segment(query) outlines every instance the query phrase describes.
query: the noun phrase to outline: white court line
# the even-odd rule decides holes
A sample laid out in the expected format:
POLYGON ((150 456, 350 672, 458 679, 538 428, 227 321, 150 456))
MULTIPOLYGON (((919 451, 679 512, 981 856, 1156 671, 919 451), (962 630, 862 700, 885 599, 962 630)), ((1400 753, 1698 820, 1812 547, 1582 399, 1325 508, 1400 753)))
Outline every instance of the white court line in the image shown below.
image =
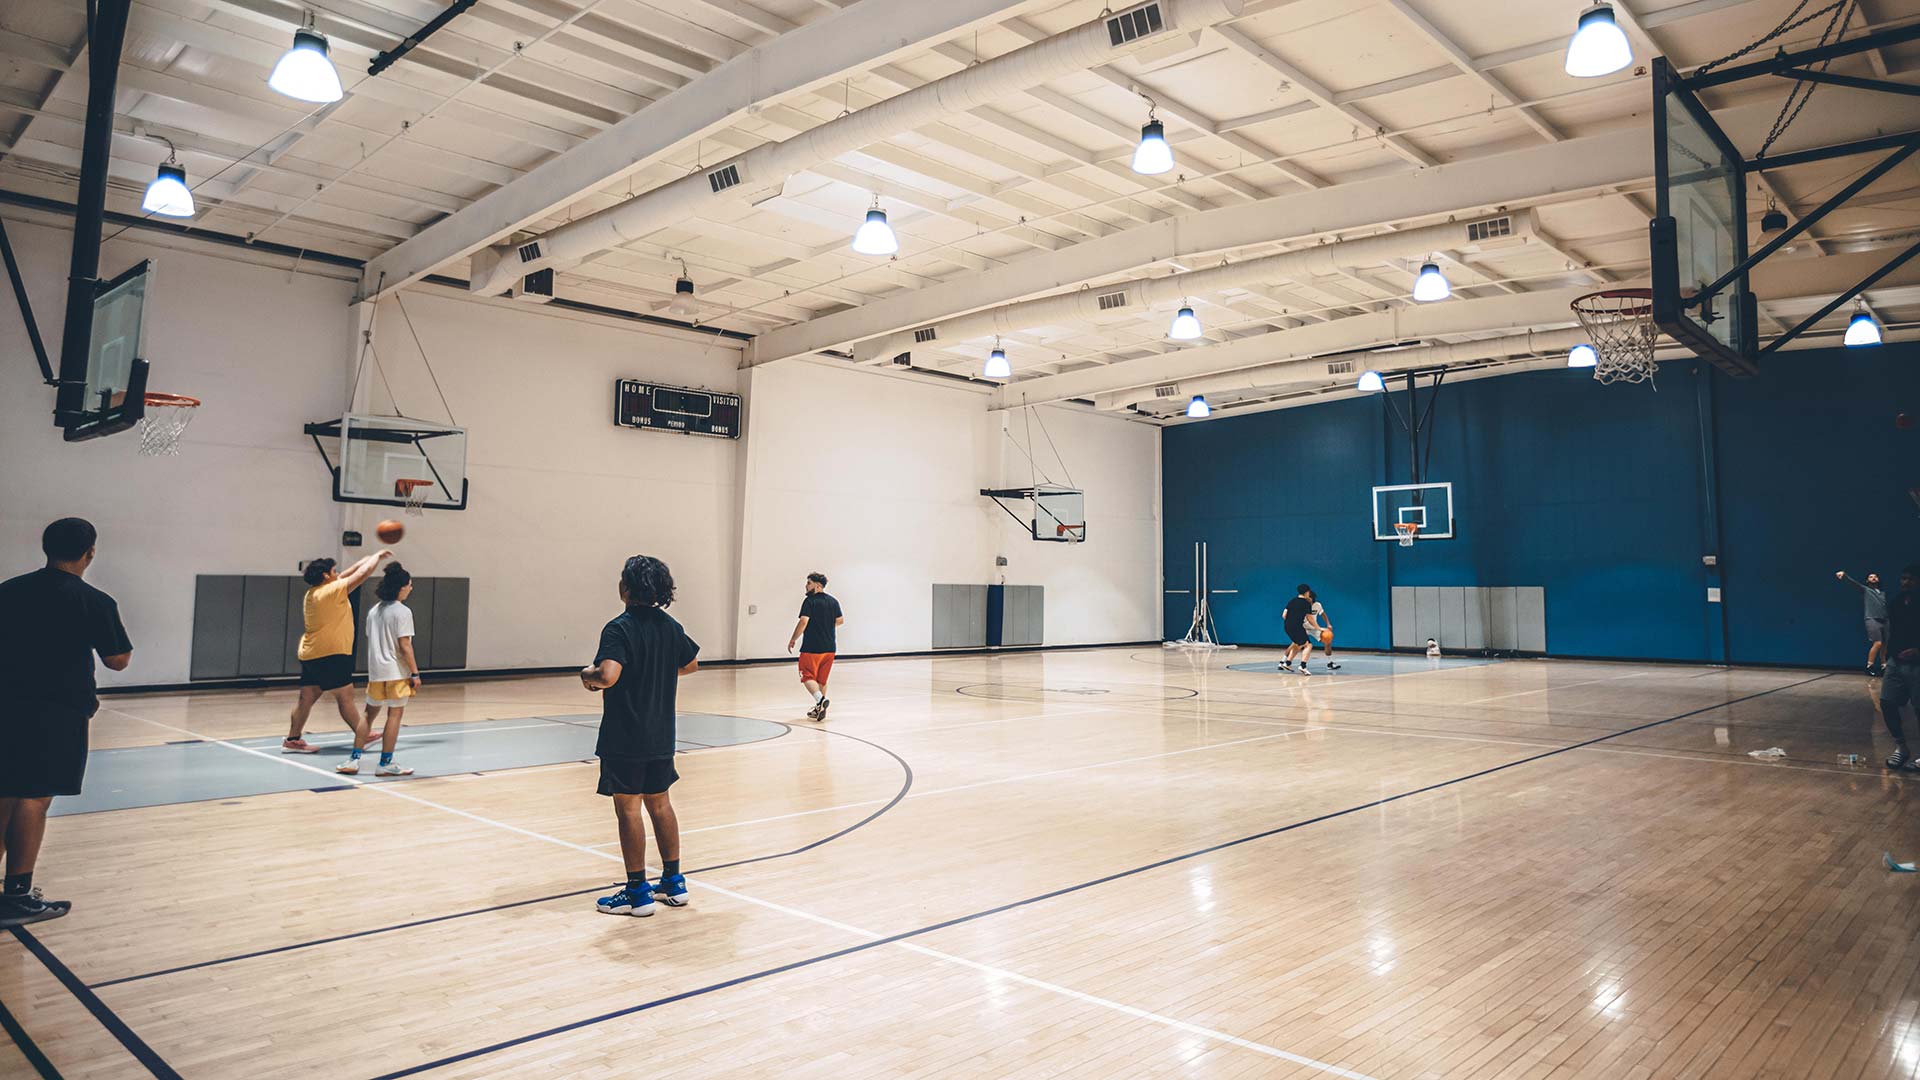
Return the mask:
POLYGON ((1503 694, 1456 703, 1460 705, 1473 705, 1550 692, 1584 686, 1647 676, 1650 672, 1637 672, 1598 679, 1592 679, 1532 690, 1503 694))
MULTIPOLYGON (((893 941, 894 946, 935 959, 1000 977, 1130 1016, 1352 1080, 1374 1080, 1367 1075, 1261 1043, 1028 976, 906 941, 893 941)), ((373 784, 223 740, 208 738, 189 730, 113 709, 132 719, 192 735, 241 752, 276 760, 286 765, 345 780, 367 790, 449 813, 475 822, 609 861, 624 862, 621 856, 495 820, 400 791, 395 785, 373 784)), ((737 901, 838 930, 873 942, 889 936, 704 882, 701 888, 737 901)), ((1281 738, 1294 733, 1283 733, 1262 738, 1281 738)))

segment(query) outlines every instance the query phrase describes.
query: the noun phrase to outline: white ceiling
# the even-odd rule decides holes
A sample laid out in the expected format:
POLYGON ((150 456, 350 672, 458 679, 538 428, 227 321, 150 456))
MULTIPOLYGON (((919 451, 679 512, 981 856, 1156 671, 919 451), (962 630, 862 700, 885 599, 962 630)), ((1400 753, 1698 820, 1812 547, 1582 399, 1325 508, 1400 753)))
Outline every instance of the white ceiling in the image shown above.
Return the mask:
MULTIPOLYGON (((698 287, 700 322, 756 335, 1026 261, 1155 222, 1648 125, 1647 63, 1659 52, 1684 68, 1721 57, 1771 30, 1794 0, 1620 0, 1637 66, 1603 79, 1573 80, 1561 70, 1563 44, 1584 0, 1247 0, 1242 16, 1203 31, 1192 48, 1171 56, 1131 55, 883 140, 788 178, 780 196, 687 220, 559 273, 558 295, 663 316, 683 261, 698 287), (1126 167, 1147 103, 1150 94, 1177 150, 1175 174, 1139 178, 1126 167), (901 238, 896 259, 871 259, 847 248, 852 228, 877 193, 901 238)), ((738 56, 855 4, 850 0, 483 0, 378 78, 364 76, 367 61, 440 11, 435 0, 136 0, 120 75, 109 209, 136 214, 143 186, 173 141, 197 191, 197 227, 370 260, 505 185, 738 56), (264 79, 310 5, 350 91, 342 103, 318 111, 268 90, 264 79)), ((985 27, 854 65, 829 82, 747 111, 598 190, 556 193, 560 209, 506 236, 537 234, 769 141, 776 141, 1100 16, 1103 0, 1009 0, 985 27)), ((86 89, 85 0, 39 0, 0 7, 0 189, 70 201, 75 187, 86 89)), ((1648 263, 1646 183, 1604 193, 1537 191, 1538 236, 1530 243, 1442 261, 1462 299, 1642 279, 1648 263)), ((1191 297, 1207 328, 1206 345, 1404 305, 1419 259, 1383 261, 1318 278, 1251 284, 1191 297)), ((1181 352, 1164 334, 1174 306, 1119 318, 1027 328, 1004 338, 1018 382, 1181 352)), ((1911 242, 1920 209, 1920 167, 1908 162, 1814 229, 1796 259, 1911 242)), ((1065 287, 1166 274, 1285 250, 1321 240, 1309 220, 1294 234, 1186 260, 1153 260, 1065 287)), ((1789 213, 1812 208, 1870 161, 1861 157, 1778 173, 1773 186, 1789 213)), ((1905 47, 1843 61, 1833 69, 1916 82, 1920 49, 1905 47)), ((991 337, 915 352, 915 366, 975 375, 991 337)), ((1819 93, 1887 113, 1884 131, 1920 126, 1912 101, 1829 87, 1819 93)), ((1920 323, 1920 295, 1894 288, 1868 294, 1883 322, 1920 323)), ((1853 28, 1920 15, 1911 0, 1866 0, 1853 28)), ((1787 299, 1768 307, 1762 329, 1795 320, 1818 303, 1787 299)), ((1783 98, 1787 82, 1713 100, 1716 108, 1783 98)), ((1215 404, 1257 406, 1274 393, 1219 396, 1215 404)), ((1385 219, 1341 236, 1425 222, 1385 219)), ((1488 326, 1444 341, 1514 332, 1514 326, 1488 326)), ((466 259, 454 258, 437 272, 467 278, 466 259)), ((1818 23, 1783 39, 1806 43, 1818 23)))

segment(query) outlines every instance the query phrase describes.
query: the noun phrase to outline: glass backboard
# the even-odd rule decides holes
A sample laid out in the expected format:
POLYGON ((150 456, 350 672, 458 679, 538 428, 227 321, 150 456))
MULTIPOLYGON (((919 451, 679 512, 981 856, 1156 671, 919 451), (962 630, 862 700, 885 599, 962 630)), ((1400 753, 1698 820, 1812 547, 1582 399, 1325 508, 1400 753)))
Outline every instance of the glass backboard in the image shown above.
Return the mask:
POLYGON ((1373 488, 1373 521, 1374 539, 1378 541, 1397 541, 1403 534, 1396 524, 1418 525, 1415 540, 1453 539, 1455 532, 1452 483, 1442 482, 1415 484, 1378 486, 1373 488))
POLYGON ((1661 329, 1699 355, 1722 365, 1751 370, 1747 279, 1744 273, 1707 293, 1747 256, 1743 159, 1696 96, 1674 81, 1663 57, 1656 60, 1655 111, 1656 216, 1652 228, 1652 268, 1655 321, 1661 329))
POLYGON ((145 259, 118 276, 96 286, 83 382, 78 400, 65 407, 72 411, 56 412, 56 421, 67 441, 81 441, 115 434, 135 425, 144 415, 144 393, 147 388, 146 325, 145 310, 152 287, 155 263, 145 259))
POLYGON ((335 485, 335 498, 341 502, 405 505, 410 488, 424 487, 424 508, 465 509, 466 500, 466 433, 463 428, 402 417, 348 414, 339 422, 340 453, 335 485))
POLYGON ((1084 492, 1079 490, 1039 488, 1033 495, 1034 513, 1032 526, 1034 539, 1044 541, 1071 542, 1083 541, 1086 537, 1086 521, 1084 507, 1084 492))

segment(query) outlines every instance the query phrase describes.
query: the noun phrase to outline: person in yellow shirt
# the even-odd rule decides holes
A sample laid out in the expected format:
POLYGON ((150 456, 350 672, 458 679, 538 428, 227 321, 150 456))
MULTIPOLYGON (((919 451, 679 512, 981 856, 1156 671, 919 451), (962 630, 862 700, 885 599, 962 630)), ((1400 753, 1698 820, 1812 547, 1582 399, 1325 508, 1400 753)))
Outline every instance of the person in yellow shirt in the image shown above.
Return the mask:
POLYGON ((309 587, 303 599, 303 632, 297 653, 301 666, 299 697, 290 716, 290 732, 281 745, 283 753, 316 753, 318 748, 301 738, 310 713, 323 694, 333 696, 341 718, 355 734, 355 745, 365 745, 368 722, 352 695, 354 623, 349 596, 391 552, 383 549, 354 563, 343 573, 337 572, 335 559, 318 558, 306 563, 302 574, 309 587))

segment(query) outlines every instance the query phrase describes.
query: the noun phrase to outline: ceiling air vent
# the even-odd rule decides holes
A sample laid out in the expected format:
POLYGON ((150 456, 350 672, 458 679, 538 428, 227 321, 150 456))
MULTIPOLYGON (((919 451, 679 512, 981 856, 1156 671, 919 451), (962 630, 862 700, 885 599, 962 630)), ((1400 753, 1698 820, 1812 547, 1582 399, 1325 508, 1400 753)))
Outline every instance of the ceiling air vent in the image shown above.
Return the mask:
POLYGON ((1353 373, 1354 368, 1354 362, 1350 360, 1330 362, 1327 365, 1327 375, 1341 375, 1353 373))
POLYGON ((1176 398, 1180 395, 1178 384, 1162 384, 1154 387, 1153 392, 1156 399, 1176 398))
POLYGON ((1124 307, 1128 304, 1127 294, 1124 290, 1101 295, 1097 297, 1098 310, 1103 312, 1124 307))
POLYGON ((1471 223, 1467 227, 1467 238, 1470 243, 1513 236, 1512 220, 1510 215, 1471 223))
POLYGON ((741 178, 737 164, 726 166, 709 173, 708 178, 713 193, 718 193, 735 186, 741 182, 741 178))
POLYGON ((522 263, 537 261, 543 255, 539 241, 534 241, 523 245, 517 250, 522 263))
POLYGON ((1159 31, 1164 27, 1161 5, 1154 1, 1110 17, 1107 22, 1111 45, 1118 47, 1159 31))
POLYGON ((928 326, 917 329, 913 332, 913 339, 916 344, 931 342, 937 338, 937 327, 928 326))

